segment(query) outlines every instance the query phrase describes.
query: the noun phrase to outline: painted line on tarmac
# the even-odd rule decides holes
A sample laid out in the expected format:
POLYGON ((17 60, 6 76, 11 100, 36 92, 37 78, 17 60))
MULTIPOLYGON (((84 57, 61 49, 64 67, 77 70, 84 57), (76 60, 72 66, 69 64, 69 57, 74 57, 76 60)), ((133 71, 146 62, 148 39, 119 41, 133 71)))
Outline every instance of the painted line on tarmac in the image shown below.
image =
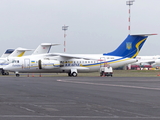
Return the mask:
POLYGON ((127 117, 123 116, 125 117, 121 116, 123 117, 119 116, 54 116, 46 115, 42 116, 34 115, 0 115, 0 118, 65 118, 63 119, 67 118, 65 119, 71 118, 69 119, 73 118, 71 119, 78 119, 76 118, 81 119, 160 119, 160 117, 156 116, 158 117, 155 116, 151 117, 141 117, 137 116, 133 117, 127 117))
POLYGON ((73 83, 80 84, 93 85, 105 86, 116 87, 130 88, 138 89, 142 89, 155 90, 160 90, 160 88, 153 88, 147 87, 137 86, 123 85, 109 84, 96 83, 86 82, 70 81, 66 80, 56 80, 59 82, 73 83))

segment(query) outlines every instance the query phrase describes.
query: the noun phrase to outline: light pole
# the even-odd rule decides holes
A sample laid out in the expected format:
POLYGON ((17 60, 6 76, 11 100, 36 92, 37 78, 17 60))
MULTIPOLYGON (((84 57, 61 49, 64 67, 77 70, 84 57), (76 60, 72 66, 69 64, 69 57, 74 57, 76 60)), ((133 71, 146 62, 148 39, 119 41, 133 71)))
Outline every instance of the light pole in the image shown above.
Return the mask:
POLYGON ((135 0, 128 0, 130 1, 126 1, 126 5, 130 6, 129 7, 129 12, 128 10, 129 13, 128 23, 129 21, 128 29, 130 35, 130 31, 131 21, 131 4, 132 6, 134 1, 135 3, 135 0))
POLYGON ((66 38, 67 34, 66 33, 66 29, 67 31, 69 26, 64 25, 63 27, 62 25, 62 30, 64 30, 64 52, 66 52, 66 38))

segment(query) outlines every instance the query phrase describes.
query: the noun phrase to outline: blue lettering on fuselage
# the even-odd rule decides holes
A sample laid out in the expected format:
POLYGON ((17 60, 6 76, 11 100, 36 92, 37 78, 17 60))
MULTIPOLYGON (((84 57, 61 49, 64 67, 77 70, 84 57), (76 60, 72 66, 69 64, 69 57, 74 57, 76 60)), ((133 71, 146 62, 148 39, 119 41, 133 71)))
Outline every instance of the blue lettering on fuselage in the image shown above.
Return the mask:
POLYGON ((77 63, 72 64, 69 63, 64 65, 65 66, 80 66, 80 64, 75 64, 77 63))
POLYGON ((11 65, 14 67, 21 67, 21 65, 11 65))

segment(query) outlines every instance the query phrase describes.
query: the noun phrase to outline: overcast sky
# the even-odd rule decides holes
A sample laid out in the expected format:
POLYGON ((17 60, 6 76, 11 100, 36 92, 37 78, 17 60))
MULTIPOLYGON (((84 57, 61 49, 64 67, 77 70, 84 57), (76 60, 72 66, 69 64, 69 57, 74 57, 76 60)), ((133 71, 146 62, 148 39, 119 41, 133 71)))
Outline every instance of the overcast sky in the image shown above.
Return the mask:
MULTIPOLYGON (((21 47, 35 49, 40 43, 60 43, 60 46, 52 47, 51 52, 63 52, 64 31, 62 31, 62 27, 64 24, 69 26, 67 33, 66 42, 67 46, 66 49, 66 53, 104 53, 109 52, 117 48, 122 41, 127 37, 128 33, 128 10, 129 6, 126 5, 126 0, 0 0, 0 55, 8 48, 14 48, 21 47)), ((160 0, 136 0, 131 7, 131 34, 142 33, 155 33, 159 34, 160 30, 160 6, 160 0)), ((160 35, 156 35, 148 38, 141 51, 139 55, 160 55, 160 35)))

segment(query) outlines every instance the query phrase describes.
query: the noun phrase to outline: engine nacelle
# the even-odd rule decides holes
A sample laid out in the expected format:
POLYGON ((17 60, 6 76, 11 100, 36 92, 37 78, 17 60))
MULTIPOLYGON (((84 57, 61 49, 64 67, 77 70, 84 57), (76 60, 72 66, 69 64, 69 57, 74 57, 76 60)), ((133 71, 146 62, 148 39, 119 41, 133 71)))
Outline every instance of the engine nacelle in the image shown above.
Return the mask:
POLYGON ((60 66, 60 61, 54 60, 39 60, 38 63, 39 69, 50 69, 59 68, 60 66))
POLYGON ((159 65, 160 63, 160 59, 156 59, 158 60, 155 60, 155 63, 159 65))

